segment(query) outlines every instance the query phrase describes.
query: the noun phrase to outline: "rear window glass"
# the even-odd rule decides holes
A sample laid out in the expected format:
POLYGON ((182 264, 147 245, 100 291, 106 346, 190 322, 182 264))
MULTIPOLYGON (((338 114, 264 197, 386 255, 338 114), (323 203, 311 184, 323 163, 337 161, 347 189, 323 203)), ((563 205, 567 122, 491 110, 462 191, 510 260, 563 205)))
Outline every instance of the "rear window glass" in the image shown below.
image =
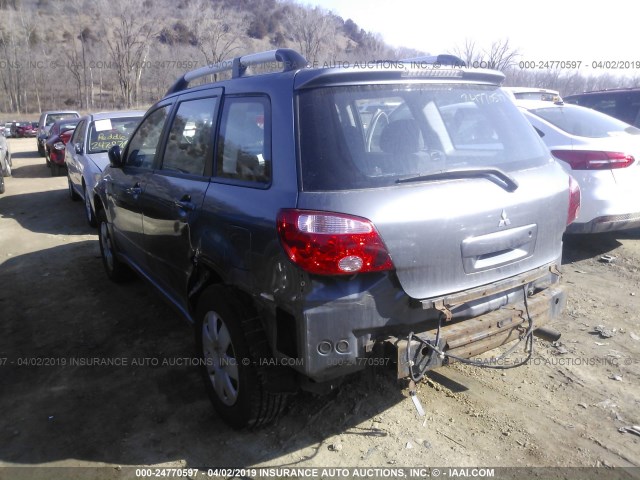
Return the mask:
POLYGON ((78 114, 72 113, 60 113, 58 114, 50 114, 46 116, 46 126, 49 126, 56 122, 56 121, 65 119, 70 118, 78 118, 79 116, 78 114))
POLYGON ((640 134, 640 130, 624 122, 594 110, 568 105, 562 107, 542 108, 529 110, 534 114, 569 134, 591 138, 602 138, 616 135, 621 132, 625 132, 633 134, 640 134))
POLYGON ((301 92, 298 98, 300 151, 303 189, 309 191, 367 188, 392 185, 403 178, 461 168, 495 167, 510 171, 537 166, 549 161, 548 152, 529 124, 507 96, 496 86, 442 85, 363 85, 343 87, 326 87, 301 92))
POLYGON ((89 136, 88 153, 94 154, 108 151, 112 146, 118 145, 123 149, 129 137, 133 132, 140 121, 142 117, 128 117, 124 118, 116 118, 97 120, 91 123, 89 130, 89 136))

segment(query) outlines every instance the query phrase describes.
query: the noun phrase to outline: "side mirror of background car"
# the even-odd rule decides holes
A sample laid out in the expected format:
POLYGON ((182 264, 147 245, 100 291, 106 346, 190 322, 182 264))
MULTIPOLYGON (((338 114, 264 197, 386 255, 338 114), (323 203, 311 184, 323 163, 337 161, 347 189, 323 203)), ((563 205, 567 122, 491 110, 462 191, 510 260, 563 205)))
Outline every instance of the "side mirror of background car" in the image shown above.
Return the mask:
POLYGON ((114 145, 109 149, 108 154, 110 165, 115 168, 122 168, 122 162, 121 147, 118 145, 114 145))
POLYGON ((80 154, 84 153, 83 152, 82 145, 79 143, 75 143, 74 146, 75 153, 80 154))

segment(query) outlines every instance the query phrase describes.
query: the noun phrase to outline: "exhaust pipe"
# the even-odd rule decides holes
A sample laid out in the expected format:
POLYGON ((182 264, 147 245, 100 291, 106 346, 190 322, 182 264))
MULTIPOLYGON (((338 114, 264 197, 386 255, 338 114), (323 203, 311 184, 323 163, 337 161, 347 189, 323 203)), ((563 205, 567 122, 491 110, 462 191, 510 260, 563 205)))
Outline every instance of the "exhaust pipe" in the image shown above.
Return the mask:
POLYGON ((551 343, 558 341, 561 337, 561 333, 551 328, 547 327, 541 327, 534 330, 533 333, 535 336, 551 343))

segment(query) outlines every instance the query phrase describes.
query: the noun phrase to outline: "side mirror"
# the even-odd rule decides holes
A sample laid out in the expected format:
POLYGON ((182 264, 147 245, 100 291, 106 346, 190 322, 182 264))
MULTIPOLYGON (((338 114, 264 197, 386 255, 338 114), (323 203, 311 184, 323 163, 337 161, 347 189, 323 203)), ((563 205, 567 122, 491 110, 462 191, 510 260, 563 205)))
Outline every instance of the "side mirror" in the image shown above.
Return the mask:
POLYGON ((121 147, 118 145, 114 145, 109 149, 108 154, 110 166, 116 168, 121 168, 123 164, 122 160, 121 147))
POLYGON ((81 154, 83 153, 83 149, 81 144, 79 143, 75 143, 74 145, 74 149, 76 154, 81 154))

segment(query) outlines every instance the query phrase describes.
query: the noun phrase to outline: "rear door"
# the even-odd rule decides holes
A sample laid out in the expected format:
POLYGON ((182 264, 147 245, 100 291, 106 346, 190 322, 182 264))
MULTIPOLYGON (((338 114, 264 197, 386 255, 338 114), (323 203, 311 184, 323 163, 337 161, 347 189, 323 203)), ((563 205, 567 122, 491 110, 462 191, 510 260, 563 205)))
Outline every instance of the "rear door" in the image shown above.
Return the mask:
POLYGON ((159 285, 180 304, 187 298, 188 281, 194 265, 194 256, 198 246, 194 238, 193 231, 201 217, 201 208, 211 175, 214 149, 214 136, 219 100, 222 89, 207 90, 205 97, 202 93, 181 96, 178 100, 175 112, 169 124, 166 144, 162 149, 163 155, 155 171, 145 179, 145 188, 141 198, 143 230, 150 274, 159 285))

